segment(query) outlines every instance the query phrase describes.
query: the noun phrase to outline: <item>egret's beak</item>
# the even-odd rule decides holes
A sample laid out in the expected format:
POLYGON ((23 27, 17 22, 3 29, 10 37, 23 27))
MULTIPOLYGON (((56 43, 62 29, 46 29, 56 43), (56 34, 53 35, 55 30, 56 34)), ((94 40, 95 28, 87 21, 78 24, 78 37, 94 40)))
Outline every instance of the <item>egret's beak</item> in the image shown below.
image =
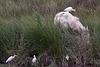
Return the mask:
POLYGON ((73 9, 71 10, 75 12, 77 10, 73 9))
POLYGON ((18 57, 18 55, 15 56, 18 57))

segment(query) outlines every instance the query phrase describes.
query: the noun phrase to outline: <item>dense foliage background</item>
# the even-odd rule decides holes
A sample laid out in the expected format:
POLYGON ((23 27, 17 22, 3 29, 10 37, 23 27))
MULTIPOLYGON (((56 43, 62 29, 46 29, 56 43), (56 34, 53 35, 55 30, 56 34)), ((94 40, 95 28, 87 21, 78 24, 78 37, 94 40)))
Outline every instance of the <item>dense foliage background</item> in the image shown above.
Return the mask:
POLYGON ((57 0, 0 0, 0 61, 1 63, 5 63, 5 60, 11 55, 17 54, 19 57, 12 61, 15 61, 11 63, 8 64, 11 65, 15 66, 18 65, 23 65, 24 63, 24 67, 31 64, 28 64, 29 61, 31 63, 31 58, 32 60, 34 53, 37 57, 39 62, 39 65, 43 64, 43 65, 47 64, 47 62, 55 63, 56 64, 61 61, 64 63, 67 64, 67 62, 65 63, 65 56, 68 54, 73 61, 74 62, 78 63, 80 62, 83 64, 100 64, 100 21, 100 0, 57 0), (64 9, 69 6, 72 6, 75 10, 76 8, 76 12, 70 12, 74 15, 80 18, 81 23, 86 27, 87 25, 89 28, 90 38, 88 39, 83 40, 79 39, 77 40, 75 33, 69 30, 63 31, 58 27, 54 25, 54 19, 53 19, 56 13, 64 10, 64 9), (46 59, 50 61, 45 61, 45 59, 46 59), (43 60, 40 58, 44 58, 43 60), (86 42, 89 41, 89 43, 86 42), (79 43, 79 44, 77 43, 78 41, 79 43), (79 59, 82 58, 81 60, 79 59))

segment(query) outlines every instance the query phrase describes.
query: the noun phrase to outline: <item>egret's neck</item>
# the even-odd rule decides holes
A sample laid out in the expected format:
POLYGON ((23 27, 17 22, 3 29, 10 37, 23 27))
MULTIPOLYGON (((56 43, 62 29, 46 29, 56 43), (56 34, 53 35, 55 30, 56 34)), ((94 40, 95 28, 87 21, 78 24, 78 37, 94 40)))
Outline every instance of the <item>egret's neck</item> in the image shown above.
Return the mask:
POLYGON ((34 57, 35 58, 36 58, 35 54, 34 57))
POLYGON ((16 57, 16 55, 12 56, 15 57, 16 57))

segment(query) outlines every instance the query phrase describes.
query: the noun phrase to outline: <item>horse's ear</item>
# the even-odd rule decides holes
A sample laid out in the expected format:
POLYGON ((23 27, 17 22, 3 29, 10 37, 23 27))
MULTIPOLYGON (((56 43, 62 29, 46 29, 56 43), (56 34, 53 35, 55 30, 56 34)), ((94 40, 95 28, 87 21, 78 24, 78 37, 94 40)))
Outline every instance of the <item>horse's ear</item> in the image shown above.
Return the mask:
POLYGON ((88 25, 86 28, 86 31, 88 31, 88 25))
POLYGON ((84 32, 83 31, 80 27, 79 30, 80 28, 79 33, 80 33, 84 32))

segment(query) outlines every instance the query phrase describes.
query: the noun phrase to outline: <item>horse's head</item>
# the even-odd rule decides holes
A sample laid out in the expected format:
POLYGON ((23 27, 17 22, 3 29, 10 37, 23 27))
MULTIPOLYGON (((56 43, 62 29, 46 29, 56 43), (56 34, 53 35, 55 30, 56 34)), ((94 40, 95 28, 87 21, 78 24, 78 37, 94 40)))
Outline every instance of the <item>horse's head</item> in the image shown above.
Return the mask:
POLYGON ((81 35, 82 39, 88 43, 89 43, 90 36, 88 26, 83 30, 81 30, 81 35))

